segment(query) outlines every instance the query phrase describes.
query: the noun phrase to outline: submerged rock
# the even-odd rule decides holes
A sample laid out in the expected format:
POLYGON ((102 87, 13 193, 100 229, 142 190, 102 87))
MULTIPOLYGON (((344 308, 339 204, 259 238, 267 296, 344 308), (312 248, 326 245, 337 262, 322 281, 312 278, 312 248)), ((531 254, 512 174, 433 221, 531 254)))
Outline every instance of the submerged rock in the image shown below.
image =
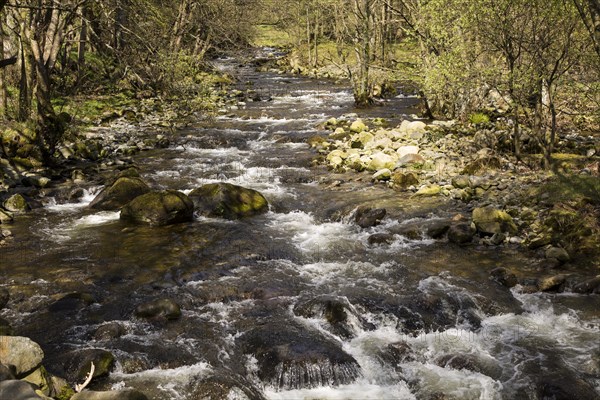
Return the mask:
POLYGON ((252 354, 258 361, 258 376, 262 381, 279 389, 297 389, 320 386, 333 386, 352 383, 360 376, 360 368, 356 360, 344 351, 339 343, 317 331, 290 321, 279 321, 259 326, 244 334, 239 339, 244 354, 252 354))
POLYGON ((193 203, 196 211, 201 215, 212 217, 219 217, 229 219, 237 219, 257 215, 268 211, 268 203, 262 194, 255 190, 227 183, 215 183, 202 186, 192 191, 189 196, 193 203))
POLYGON ((226 399, 247 400, 264 400, 266 399, 258 389, 254 387, 244 379, 236 376, 232 377, 230 371, 227 371, 227 376, 214 376, 195 383, 189 398, 197 399, 216 400, 226 399))
POLYGON ((562 263, 568 262, 570 259, 570 257, 567 251, 561 248, 557 247, 549 247, 545 252, 545 258, 550 259, 555 259, 562 263))
POLYGON ((192 221, 193 220, 194 206, 193 202, 184 194, 180 192, 172 190, 167 190, 147 193, 139 196, 122 208, 120 218, 123 220, 139 223, 160 226, 192 221))
POLYGON ((473 237, 474 232, 471 227, 471 224, 465 223, 460 223, 451 226, 448 231, 448 238, 450 242, 457 244, 466 244, 471 242, 473 237))
POLYGON ((143 181, 139 178, 135 177, 129 177, 125 176, 118 179, 110 186, 103 189, 94 199, 89 206, 90 208, 100 210, 119 210, 128 203, 138 197, 151 191, 150 187, 143 181))
POLYGON ((94 363, 95 371, 94 369, 93 378, 108 376, 115 365, 115 358, 112 353, 102 349, 93 349, 87 349, 77 350, 59 355, 56 359, 52 360, 53 366, 53 370, 57 370, 60 376, 63 376, 71 382, 84 382, 91 369, 91 363, 94 363))
POLYGON ((584 281, 577 284, 573 287, 573 292, 577 293, 586 294, 591 294, 593 293, 600 294, 600 275, 595 277, 584 281))
POLYGON ((160 299, 147 303, 145 303, 137 307, 134 314, 138 317, 145 318, 164 317, 167 319, 172 320, 177 319, 181 317, 181 311, 180 307, 174 300, 168 299, 160 299))
POLYGON ((363 228, 367 228, 375 226, 379 224, 383 219, 387 213, 386 209, 373 209, 369 207, 365 206, 360 206, 356 211, 354 215, 354 220, 359 227, 363 228))
POLYGON ((442 367, 447 367, 460 370, 464 369, 486 375, 494 379, 499 379, 502 374, 502 368, 494 359, 488 358, 484 358, 471 354, 448 354, 438 358, 435 363, 442 367))
POLYGON ((4 308, 8 303, 10 298, 10 294, 8 290, 6 288, 0 287, 0 310, 4 308))

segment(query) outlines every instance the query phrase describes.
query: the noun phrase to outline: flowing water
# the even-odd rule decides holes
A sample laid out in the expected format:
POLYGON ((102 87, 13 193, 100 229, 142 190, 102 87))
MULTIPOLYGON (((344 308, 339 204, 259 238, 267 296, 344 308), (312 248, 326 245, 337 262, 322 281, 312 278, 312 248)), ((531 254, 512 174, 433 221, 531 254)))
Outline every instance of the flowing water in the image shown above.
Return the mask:
POLYGON ((498 266, 534 272, 535 261, 520 254, 517 248, 456 247, 444 241, 402 236, 403 228, 449 217, 459 207, 434 200, 417 203, 380 185, 355 182, 355 175, 335 175, 310 165, 315 154, 304 141, 317 133, 314 126, 328 118, 354 112, 364 117, 383 116, 393 122, 414 111, 415 98, 399 96, 372 110, 353 110, 349 88, 325 81, 257 72, 224 59, 219 66, 259 92, 262 100, 243 104, 212 120, 199 120, 196 125, 179 133, 171 148, 144 152, 135 159, 143 178, 155 187, 189 191, 205 183, 224 181, 260 190, 270 202, 270 212, 250 219, 231 221, 198 217, 193 223, 164 227, 129 226, 119 221, 117 212, 96 212, 85 208, 99 188, 90 188, 80 201, 67 203, 47 198, 46 206, 20 218, 13 230, 17 240, 2 249, 0 278, 12 293, 11 304, 0 315, 11 322, 19 334, 31 337, 45 348, 47 369, 64 373, 64 355, 78 349, 93 348, 110 350, 117 358, 116 370, 91 385, 98 389, 138 388, 154 399, 200 399, 207 390, 229 399, 541 399, 568 393, 576 398, 592 398, 600 393, 600 296, 565 294, 525 294, 519 286, 509 290, 489 279, 489 271, 498 266), (159 298, 172 298, 182 306, 183 316, 176 321, 136 319, 132 314, 137 305, 159 298), (352 211, 359 205, 388 208, 388 216, 378 227, 362 229, 351 222, 352 211), (371 246, 367 239, 374 233, 393 233, 392 243, 371 246), (97 329, 118 323, 122 334, 106 337, 95 335, 97 329), (342 185, 328 185, 338 179, 342 185))

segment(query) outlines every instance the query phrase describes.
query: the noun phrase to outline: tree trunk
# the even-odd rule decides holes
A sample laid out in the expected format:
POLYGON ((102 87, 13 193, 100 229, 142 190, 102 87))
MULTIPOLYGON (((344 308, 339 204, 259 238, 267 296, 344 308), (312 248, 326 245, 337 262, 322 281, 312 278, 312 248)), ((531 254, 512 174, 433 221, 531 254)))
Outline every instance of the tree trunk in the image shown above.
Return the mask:
POLYGON ((359 64, 359 71, 354 84, 354 92, 355 104, 359 107, 365 107, 373 103, 371 92, 370 75, 371 49, 370 45, 371 35, 371 4, 370 0, 362 0, 359 5, 359 0, 356 0, 356 6, 358 38, 358 44, 355 48, 355 50, 359 64))
POLYGON ((22 39, 20 41, 20 68, 19 91, 18 121, 25 121, 30 118, 31 110, 31 75, 31 65, 29 64, 30 58, 22 39))
POLYGON ((78 80, 80 80, 85 66, 85 59, 86 49, 88 38, 88 24, 87 20, 88 18, 87 7, 84 5, 81 11, 81 25, 79 33, 78 48, 78 80))

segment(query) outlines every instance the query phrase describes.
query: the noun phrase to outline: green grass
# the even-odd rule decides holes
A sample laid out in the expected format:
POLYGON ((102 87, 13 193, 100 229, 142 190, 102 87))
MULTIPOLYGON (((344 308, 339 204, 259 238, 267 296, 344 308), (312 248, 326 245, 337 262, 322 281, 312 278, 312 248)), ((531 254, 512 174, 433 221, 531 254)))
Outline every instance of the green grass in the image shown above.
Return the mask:
POLYGON ((578 203, 585 199, 593 204, 600 205, 600 180, 597 176, 564 174, 558 174, 538 188, 536 193, 540 196, 548 192, 549 198, 554 199, 558 202, 573 202, 578 203))
POLYGON ((256 29, 256 34, 254 38, 251 42, 252 45, 258 47, 271 47, 284 48, 290 46, 292 43, 291 39, 288 33, 280 29, 273 25, 258 25, 254 28, 256 29))

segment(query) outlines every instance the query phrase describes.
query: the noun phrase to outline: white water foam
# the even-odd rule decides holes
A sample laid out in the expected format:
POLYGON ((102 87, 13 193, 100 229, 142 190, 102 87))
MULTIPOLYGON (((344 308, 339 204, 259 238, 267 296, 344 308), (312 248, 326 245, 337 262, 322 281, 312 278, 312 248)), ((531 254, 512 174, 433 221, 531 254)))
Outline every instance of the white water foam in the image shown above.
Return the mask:
POLYGON ((84 193, 82 197, 75 202, 71 202, 60 204, 56 204, 56 199, 52 198, 47 204, 46 209, 52 212, 76 212, 83 208, 87 207, 92 201, 98 193, 101 187, 94 187, 92 188, 82 190, 84 193))

